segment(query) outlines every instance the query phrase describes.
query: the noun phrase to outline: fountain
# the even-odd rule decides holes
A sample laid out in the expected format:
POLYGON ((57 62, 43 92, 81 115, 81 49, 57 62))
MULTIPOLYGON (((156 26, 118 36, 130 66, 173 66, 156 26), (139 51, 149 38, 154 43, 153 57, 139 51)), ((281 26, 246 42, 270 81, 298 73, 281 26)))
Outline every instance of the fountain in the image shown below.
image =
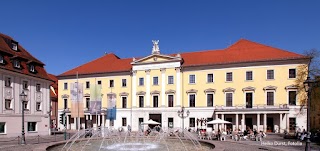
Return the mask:
POLYGON ((147 136, 145 132, 126 132, 114 129, 102 128, 101 130, 91 129, 82 130, 72 136, 65 144, 57 145, 48 148, 47 150, 52 151, 85 151, 89 150, 91 151, 95 150, 100 151, 161 151, 165 150, 170 151, 176 151, 180 150, 193 151, 197 150, 200 151, 212 150, 214 147, 214 145, 205 143, 200 143, 197 139, 195 134, 179 128, 162 130, 150 130, 147 136))

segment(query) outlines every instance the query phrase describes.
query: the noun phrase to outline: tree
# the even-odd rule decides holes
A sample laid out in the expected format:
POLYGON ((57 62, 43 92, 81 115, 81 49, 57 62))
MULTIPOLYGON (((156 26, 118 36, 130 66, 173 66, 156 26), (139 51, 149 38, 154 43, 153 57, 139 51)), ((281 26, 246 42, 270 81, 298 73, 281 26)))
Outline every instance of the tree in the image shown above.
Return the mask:
MULTIPOLYGON (((309 49, 311 50, 305 50, 303 54, 309 59, 308 64, 299 65, 297 68, 297 75, 295 83, 295 85, 298 89, 298 97, 300 101, 301 107, 301 109, 305 106, 307 105, 307 93, 305 92, 304 83, 304 82, 308 76, 308 75, 313 79, 319 77, 320 73, 320 61, 319 59, 320 53, 318 50, 314 49, 309 49)), ((314 91, 318 89, 311 89, 313 90, 312 95, 313 95, 312 98, 319 98, 319 96, 313 96, 316 95, 320 95, 314 92, 314 91)), ((320 101, 315 101, 318 102, 320 101)))

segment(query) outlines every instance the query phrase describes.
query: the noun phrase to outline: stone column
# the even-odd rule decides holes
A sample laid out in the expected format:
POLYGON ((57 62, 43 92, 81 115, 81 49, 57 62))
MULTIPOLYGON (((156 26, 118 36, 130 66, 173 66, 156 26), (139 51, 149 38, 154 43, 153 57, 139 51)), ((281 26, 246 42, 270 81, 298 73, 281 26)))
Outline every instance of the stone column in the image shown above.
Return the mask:
POLYGON ((259 126, 260 128, 260 113, 258 113, 257 116, 257 129, 258 133, 260 130, 259 126))
POLYGON ((136 98, 136 89, 137 85, 136 84, 137 80, 136 79, 136 75, 137 71, 135 70, 133 70, 132 73, 132 97, 131 95, 132 99, 132 106, 133 108, 137 107, 136 98))
POLYGON ((286 129, 288 133, 289 131, 289 114, 285 114, 286 118, 286 129))
POLYGON ((161 107, 165 107, 165 103, 166 97, 165 92, 166 88, 165 90, 166 82, 166 78, 165 73, 166 69, 164 68, 162 68, 160 69, 161 73, 161 107))
POLYGON ((67 129, 70 129, 70 125, 69 122, 70 124, 69 119, 69 115, 66 114, 66 121, 67 119, 66 123, 67 129))
POLYGON ((180 80, 181 76, 180 78, 181 71, 180 67, 176 67, 178 68, 175 68, 176 72, 176 106, 179 107, 181 106, 181 97, 180 99, 181 95, 181 88, 180 90, 181 86, 181 81, 180 83, 181 78, 180 80))
MULTIPOLYGON (((74 118, 74 124, 73 122, 74 126, 74 130, 75 128, 77 131, 77 126, 78 120, 77 119, 79 118, 75 117, 74 118)), ((79 126, 79 125, 78 124, 78 126, 79 126)))
MULTIPOLYGON (((222 124, 222 128, 225 130, 223 131, 227 131, 225 129, 225 124, 222 124)), ((224 120, 224 114, 221 114, 221 119, 224 120)), ((221 130, 222 130, 223 129, 221 129, 221 130)))
POLYGON ((105 127, 105 114, 102 114, 102 126, 105 127))
POLYGON ((240 129, 239 128, 239 122, 238 124, 239 120, 238 122, 239 118, 238 120, 238 114, 236 114, 236 130, 240 129))
POLYGON ((149 69, 144 71, 146 72, 146 82, 146 84, 145 82, 146 88, 146 107, 150 107, 150 100, 151 102, 150 97, 150 71, 152 70, 149 69))
POLYGON ((263 131, 266 132, 267 130, 267 115, 268 114, 264 113, 264 122, 263 131))
POLYGON ((100 123, 101 123, 100 119, 100 115, 97 115, 98 121, 97 119, 98 122, 97 127, 101 125, 100 123))
POLYGON ((245 129, 245 114, 242 114, 241 125, 241 130, 244 131, 245 129))
POLYGON ((282 120, 283 122, 282 118, 283 119, 282 117, 282 113, 280 113, 279 127, 279 133, 283 133, 282 120))

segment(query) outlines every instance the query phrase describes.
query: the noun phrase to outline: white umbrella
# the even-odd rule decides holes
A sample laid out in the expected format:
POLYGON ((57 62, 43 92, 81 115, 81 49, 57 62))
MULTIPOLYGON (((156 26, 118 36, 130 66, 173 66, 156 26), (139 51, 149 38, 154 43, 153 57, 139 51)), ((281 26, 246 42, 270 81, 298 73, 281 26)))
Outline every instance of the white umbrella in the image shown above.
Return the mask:
POLYGON ((219 118, 216 119, 212 121, 207 122, 207 124, 230 124, 231 122, 226 121, 219 118))
POLYGON ((150 124, 153 125, 157 125, 161 123, 154 121, 151 119, 145 122, 142 123, 145 125, 150 124))

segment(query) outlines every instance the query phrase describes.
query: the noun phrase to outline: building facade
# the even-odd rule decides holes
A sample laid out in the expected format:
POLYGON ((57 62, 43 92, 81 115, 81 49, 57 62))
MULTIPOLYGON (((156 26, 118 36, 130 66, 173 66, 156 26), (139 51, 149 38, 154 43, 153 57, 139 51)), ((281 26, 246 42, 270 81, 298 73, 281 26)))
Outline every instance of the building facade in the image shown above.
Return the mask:
POLYGON ((67 121, 67 129, 76 129, 75 118, 70 117, 70 84, 77 82, 84 85, 83 97, 83 104, 87 104, 84 112, 85 116, 80 121, 82 127, 87 128, 90 120, 91 126, 116 127, 125 127, 131 124, 132 130, 139 130, 142 122, 152 119, 161 123, 162 127, 180 127, 196 129, 209 128, 218 129, 216 125, 206 125, 207 121, 218 118, 229 121, 233 124, 223 125, 219 128, 230 129, 244 129, 248 127, 255 129, 272 132, 294 131, 296 127, 306 127, 306 109, 300 110, 299 95, 305 95, 305 93, 298 93, 295 82, 298 66, 308 64, 308 58, 298 54, 264 45, 247 40, 242 39, 224 50, 212 50, 166 55, 160 53, 158 41, 154 41, 151 55, 141 58, 130 58, 122 59, 113 54, 107 54, 102 57, 65 72, 58 76, 59 95, 59 112, 66 112, 68 116, 67 121), (102 114, 95 115, 88 112, 88 101, 90 101, 90 83, 102 85, 102 114), (107 96, 112 94, 116 96, 116 103, 117 111, 115 120, 106 119, 108 103, 107 96), (185 119, 180 118, 177 112, 183 107, 191 113, 185 119))
POLYGON ((53 81, 52 82, 50 86, 50 103, 51 101, 50 108, 50 119, 51 121, 50 126, 51 130, 56 130, 58 126, 58 80, 56 76, 52 74, 48 74, 49 78, 53 81))
POLYGON ((6 35, 0 33, 0 98, 2 98, 2 102, 0 104, 0 137, 12 137, 21 135, 22 125, 22 108, 24 108, 24 119, 25 134, 26 136, 35 135, 49 135, 49 114, 48 112, 50 107, 49 100, 50 100, 49 91, 50 80, 44 68, 44 64, 42 62, 35 58, 12 38, 6 35), (19 95, 23 92, 27 95, 27 101, 23 104, 19 95))

